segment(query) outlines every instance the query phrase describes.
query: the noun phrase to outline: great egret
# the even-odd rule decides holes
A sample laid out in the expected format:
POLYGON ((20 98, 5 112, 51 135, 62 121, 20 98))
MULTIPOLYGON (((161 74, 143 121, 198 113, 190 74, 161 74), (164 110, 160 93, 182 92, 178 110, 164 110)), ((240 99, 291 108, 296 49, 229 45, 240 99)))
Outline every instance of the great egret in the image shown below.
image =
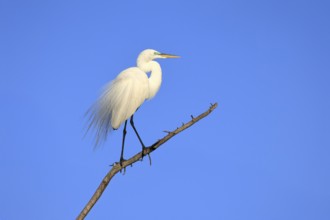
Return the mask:
POLYGON ((137 59, 137 67, 132 67, 123 71, 112 81, 106 85, 102 94, 94 105, 89 109, 90 119, 89 130, 92 126, 96 131, 96 145, 101 141, 106 139, 109 132, 113 129, 115 130, 119 128, 122 123, 125 122, 123 130, 122 147, 120 158, 120 165, 124 160, 123 155, 127 121, 130 117, 130 123, 142 146, 142 158, 145 146, 134 125, 133 115, 146 99, 150 99, 154 97, 160 88, 162 80, 162 71, 160 65, 153 59, 162 58, 179 58, 179 56, 169 54, 161 53, 155 50, 147 49, 140 53, 137 59), (150 71, 150 77, 146 74, 150 71))

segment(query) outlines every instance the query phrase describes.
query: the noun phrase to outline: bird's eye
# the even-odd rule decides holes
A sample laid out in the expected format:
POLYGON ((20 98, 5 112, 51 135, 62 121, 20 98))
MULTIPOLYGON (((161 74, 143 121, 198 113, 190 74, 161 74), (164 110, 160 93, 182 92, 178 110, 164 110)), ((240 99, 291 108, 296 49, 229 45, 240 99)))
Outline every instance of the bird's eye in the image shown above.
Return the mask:
POLYGON ((158 52, 154 52, 154 55, 160 55, 160 53, 158 52))

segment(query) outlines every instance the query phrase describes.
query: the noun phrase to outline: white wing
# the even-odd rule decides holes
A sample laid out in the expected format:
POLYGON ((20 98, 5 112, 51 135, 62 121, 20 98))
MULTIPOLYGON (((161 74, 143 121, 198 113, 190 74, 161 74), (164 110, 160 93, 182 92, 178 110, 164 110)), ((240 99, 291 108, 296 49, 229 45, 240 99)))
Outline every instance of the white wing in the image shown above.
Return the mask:
POLYGON ((125 70, 118 75, 117 78, 106 85, 103 93, 99 99, 92 107, 89 112, 90 114, 90 123, 89 128, 94 127, 96 130, 96 145, 102 140, 105 140, 109 132, 113 129, 118 129, 120 125, 134 114, 137 109, 145 100, 149 95, 149 84, 147 74, 138 68, 134 67, 125 70))

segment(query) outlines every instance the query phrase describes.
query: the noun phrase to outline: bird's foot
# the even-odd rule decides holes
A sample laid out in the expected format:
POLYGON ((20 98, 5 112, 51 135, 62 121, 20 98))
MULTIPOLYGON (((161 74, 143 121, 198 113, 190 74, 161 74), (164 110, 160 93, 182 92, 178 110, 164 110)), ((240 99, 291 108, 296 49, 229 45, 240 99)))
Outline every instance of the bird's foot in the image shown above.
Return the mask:
POLYGON ((123 176, 124 175, 126 171, 126 167, 123 167, 123 162, 127 161, 125 159, 121 157, 119 162, 120 168, 121 166, 120 172, 124 171, 123 172, 123 176))
POLYGON ((144 152, 146 148, 147 147, 143 147, 141 153, 142 154, 141 157, 141 161, 143 161, 144 156, 148 155, 150 165, 151 167, 152 161, 151 163, 151 158, 150 153, 145 154, 144 152))
POLYGON ((125 160, 122 156, 119 161, 119 165, 122 167, 123 166, 123 162, 127 161, 126 160, 126 158, 125 160))

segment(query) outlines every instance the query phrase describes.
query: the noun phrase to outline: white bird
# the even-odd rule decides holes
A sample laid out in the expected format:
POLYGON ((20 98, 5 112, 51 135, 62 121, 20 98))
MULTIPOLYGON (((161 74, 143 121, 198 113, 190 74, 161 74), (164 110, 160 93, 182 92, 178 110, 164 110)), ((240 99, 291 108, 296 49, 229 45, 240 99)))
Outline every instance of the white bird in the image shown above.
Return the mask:
POLYGON ((88 130, 92 127, 96 130, 96 146, 100 141, 104 141, 112 129, 117 130, 123 122, 125 122, 123 132, 122 147, 120 159, 120 165, 124 160, 123 155, 127 121, 130 117, 130 123, 138 138, 142 146, 142 158, 145 147, 134 125, 133 117, 138 108, 141 106, 146 99, 150 99, 154 97, 160 88, 162 80, 162 71, 160 65, 153 59, 162 58, 179 58, 179 56, 162 53, 151 49, 146 49, 140 53, 137 59, 137 67, 132 67, 124 70, 112 81, 106 85, 102 94, 94 105, 90 109, 88 113, 90 114, 90 122, 88 130), (150 77, 146 74, 150 72, 150 77))

